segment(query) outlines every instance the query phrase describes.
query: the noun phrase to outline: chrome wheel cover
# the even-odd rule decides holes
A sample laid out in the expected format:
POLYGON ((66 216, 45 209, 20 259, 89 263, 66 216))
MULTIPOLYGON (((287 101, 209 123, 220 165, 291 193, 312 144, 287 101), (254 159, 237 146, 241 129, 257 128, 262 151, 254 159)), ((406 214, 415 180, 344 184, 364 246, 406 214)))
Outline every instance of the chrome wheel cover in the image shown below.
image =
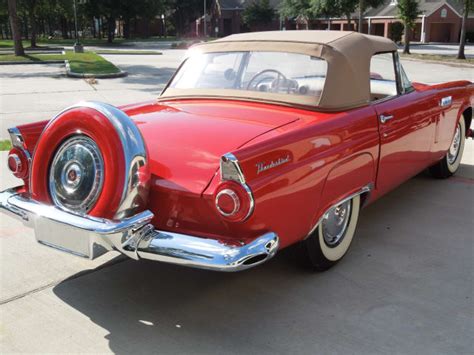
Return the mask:
POLYGON ((447 154, 447 160, 448 164, 453 165, 456 161, 457 158, 459 154, 461 143, 461 128, 460 124, 458 124, 456 130, 452 143, 447 154))
POLYGON ((99 196, 102 189, 104 170, 104 165, 102 156, 100 150, 95 142, 87 136, 76 136, 67 140, 60 146, 55 155, 50 168, 49 181, 49 188, 51 197, 56 205, 65 209, 81 213, 86 213, 93 207, 99 196))
POLYGON ((348 200, 335 207, 331 208, 324 216, 321 223, 321 229, 324 241, 329 247, 336 247, 344 239, 350 219, 351 215, 352 204, 352 200, 348 200))

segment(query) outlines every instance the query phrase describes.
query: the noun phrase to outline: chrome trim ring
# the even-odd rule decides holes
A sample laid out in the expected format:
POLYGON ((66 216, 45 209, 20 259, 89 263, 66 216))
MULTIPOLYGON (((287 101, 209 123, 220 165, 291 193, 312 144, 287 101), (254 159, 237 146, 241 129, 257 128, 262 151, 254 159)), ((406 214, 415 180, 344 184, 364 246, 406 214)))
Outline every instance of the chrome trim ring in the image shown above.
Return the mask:
POLYGON ((240 208, 240 200, 238 196, 235 192, 230 189, 222 189, 216 196, 215 201, 216 207, 220 213, 224 216, 228 217, 232 216, 236 213, 237 213, 240 208), (222 210, 220 207, 218 202, 220 197, 222 196, 225 195, 229 196, 232 200, 234 204, 234 207, 232 211, 228 213, 222 210))
POLYGON ((49 170, 49 191, 54 203, 59 207, 77 213, 86 213, 91 210, 98 198, 102 189, 104 174, 104 164, 101 152, 96 143, 90 138, 86 136, 80 135, 68 139, 61 145, 55 154, 49 170))
POLYGON ((449 165, 453 165, 456 161, 457 158, 459 154, 461 143, 461 126, 458 122, 457 126, 453 139, 453 140, 447 154, 447 161, 449 165))
POLYGON ((351 215, 352 205, 352 199, 340 204, 330 209, 323 217, 321 224, 321 230, 324 240, 327 246, 331 247, 335 247, 341 243, 345 236, 351 215))

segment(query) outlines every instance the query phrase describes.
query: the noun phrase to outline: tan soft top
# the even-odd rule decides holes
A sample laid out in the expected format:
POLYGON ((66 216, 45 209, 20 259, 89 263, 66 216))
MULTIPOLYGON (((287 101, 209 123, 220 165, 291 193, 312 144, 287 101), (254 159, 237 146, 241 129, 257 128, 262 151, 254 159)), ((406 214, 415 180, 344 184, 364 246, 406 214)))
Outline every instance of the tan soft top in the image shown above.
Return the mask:
POLYGON ((323 90, 320 98, 301 95, 286 95, 263 92, 239 90, 221 90, 217 91, 202 89, 182 89, 168 88, 161 94, 161 98, 181 97, 227 97, 246 99, 258 101, 268 101, 317 107, 324 110, 338 110, 347 109, 364 105, 370 101, 370 59, 376 53, 397 51, 395 43, 386 38, 345 31, 309 31, 273 31, 248 33, 232 35, 215 41, 198 44, 191 48, 190 53, 197 51, 202 53, 237 51, 268 51, 287 52, 305 54, 325 59, 328 65, 327 74, 323 90))

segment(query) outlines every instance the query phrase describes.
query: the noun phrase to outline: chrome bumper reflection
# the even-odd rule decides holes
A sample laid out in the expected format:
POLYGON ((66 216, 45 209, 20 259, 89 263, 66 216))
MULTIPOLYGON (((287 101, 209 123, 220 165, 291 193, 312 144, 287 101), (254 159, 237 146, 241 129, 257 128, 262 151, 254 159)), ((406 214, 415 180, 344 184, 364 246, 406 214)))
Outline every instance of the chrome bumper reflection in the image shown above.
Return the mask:
POLYGON ((5 212, 21 220, 28 226, 34 229, 36 238, 39 243, 82 257, 93 259, 111 250, 117 250, 134 259, 146 259, 192 267, 222 271, 237 271, 249 268, 262 263, 274 256, 279 246, 278 236, 274 233, 269 232, 244 245, 229 245, 217 240, 156 230, 150 222, 154 215, 149 211, 145 211, 131 217, 116 221, 72 214, 55 207, 42 204, 21 195, 13 188, 0 193, 0 211, 5 212))

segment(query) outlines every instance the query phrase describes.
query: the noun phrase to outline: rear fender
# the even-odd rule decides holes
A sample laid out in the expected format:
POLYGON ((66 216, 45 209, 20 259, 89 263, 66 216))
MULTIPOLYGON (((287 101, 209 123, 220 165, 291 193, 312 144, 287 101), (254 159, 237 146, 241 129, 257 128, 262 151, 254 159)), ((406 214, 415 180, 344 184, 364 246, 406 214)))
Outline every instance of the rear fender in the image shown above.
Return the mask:
POLYGON ((322 190, 318 212, 313 219, 313 225, 316 225, 323 214, 329 209, 340 201, 368 187, 373 189, 376 173, 376 167, 373 156, 367 152, 359 155, 353 156, 334 166, 327 177, 322 190))

